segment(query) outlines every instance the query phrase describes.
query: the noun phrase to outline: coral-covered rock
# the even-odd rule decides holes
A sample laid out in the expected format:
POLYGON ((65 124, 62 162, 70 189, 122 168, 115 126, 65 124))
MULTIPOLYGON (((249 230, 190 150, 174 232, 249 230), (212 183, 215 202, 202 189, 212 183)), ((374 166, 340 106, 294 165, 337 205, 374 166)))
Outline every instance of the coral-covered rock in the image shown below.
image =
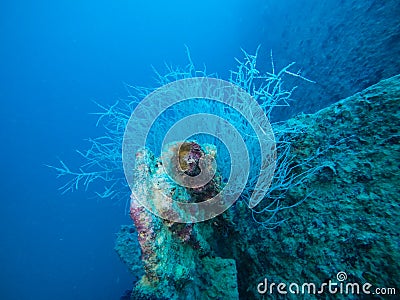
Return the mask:
MULTIPOLYGON (((198 223, 177 223, 167 220, 172 216, 181 214, 180 208, 174 205, 174 201, 195 202, 200 199, 205 200, 219 192, 218 175, 214 176, 204 188, 185 188, 174 183, 167 175, 160 160, 155 158, 148 150, 144 149, 136 154, 135 186, 132 191, 130 214, 137 231, 137 237, 141 250, 141 257, 144 273, 133 289, 131 299, 222 299, 237 299, 238 295, 235 260, 216 257, 207 240, 213 237, 212 222, 198 223), (148 208, 156 209, 165 219, 160 218, 148 210, 148 208), (210 288, 204 286, 209 284, 210 288)), ((200 173, 199 160, 206 155, 200 145, 194 142, 186 142, 168 146, 165 151, 169 151, 171 161, 177 161, 181 166, 172 166, 180 169, 189 176, 196 176, 200 173)), ((123 253, 119 253, 125 262, 128 260, 123 253)))
MULTIPOLYGON (((299 173, 318 165, 318 170, 307 181, 288 190, 283 201, 289 205, 306 198, 304 202, 293 209, 280 211, 286 221, 273 230, 265 230, 254 221, 251 211, 242 201, 237 201, 234 206, 222 215, 205 222, 193 224, 182 224, 165 221, 147 211, 136 201, 140 196, 151 195, 151 199, 157 199, 161 190, 183 201, 193 201, 196 193, 176 186, 166 179, 158 166, 159 162, 149 153, 143 152, 138 156, 143 159, 144 166, 138 165, 140 184, 134 192, 131 215, 137 227, 143 256, 144 274, 133 290, 132 299, 238 299, 262 299, 266 296, 272 299, 283 299, 279 293, 262 295, 257 291, 257 286, 266 279, 277 284, 293 282, 299 284, 312 282, 318 285, 330 280, 335 281, 339 271, 346 272, 348 283, 370 283, 374 287, 399 288, 400 268, 400 240, 399 236, 400 220, 399 195, 400 191, 400 75, 383 81, 353 96, 338 102, 312 115, 300 115, 283 124, 288 134, 288 138, 292 143, 292 155, 289 159, 298 166, 293 172, 299 173), (311 157, 307 164, 302 164, 304 160, 311 157)), ((191 159, 199 158, 187 154, 194 148, 188 147, 186 152, 181 155, 186 162, 187 170, 195 170, 195 166, 190 166, 191 159)), ((334 295, 338 299, 359 299, 354 295, 334 295)), ((210 187, 210 194, 220 187, 217 180, 210 187)), ((297 299, 298 295, 286 294, 284 299, 297 299)), ((307 295, 311 299, 317 299, 316 295, 307 295)), ((118 252, 124 258, 124 251, 118 252)))
MULTIPOLYGON (((400 75, 382 81, 353 96, 340 101, 312 115, 300 115, 286 122, 283 126, 290 129, 287 137, 293 142, 293 163, 297 165, 309 157, 316 157, 296 172, 301 172, 314 166, 323 166, 307 182, 288 191, 285 201, 290 204, 307 197, 305 201, 294 209, 282 211, 281 217, 288 220, 274 230, 263 230, 255 224, 249 210, 238 202, 225 214, 235 221, 235 231, 230 233, 229 247, 225 248, 225 256, 235 258, 238 271, 239 294, 242 299, 262 299, 266 296, 272 299, 281 299, 279 293, 260 295, 257 290, 257 284, 267 278, 268 282, 301 283, 313 282, 318 285, 329 280, 337 282, 336 276, 339 271, 346 272, 348 277, 346 283, 369 283, 376 287, 389 287, 400 288, 400 207, 399 203, 400 185, 400 75)), ((359 295, 335 295, 335 299, 363 299, 359 295)), ((287 294, 285 299, 298 299, 298 295, 287 294)), ((315 295, 310 295, 310 299, 319 299, 315 295)), ((326 293, 327 298, 334 297, 326 293)))

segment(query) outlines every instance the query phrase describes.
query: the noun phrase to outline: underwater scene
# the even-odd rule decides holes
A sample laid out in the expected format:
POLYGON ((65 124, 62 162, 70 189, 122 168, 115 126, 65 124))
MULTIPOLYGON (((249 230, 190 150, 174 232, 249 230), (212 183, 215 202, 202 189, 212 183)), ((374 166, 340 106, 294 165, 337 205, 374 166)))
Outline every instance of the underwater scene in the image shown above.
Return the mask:
POLYGON ((314 299, 400 299, 400 2, 396 0, 313 0, 95 1, 39 1, 17 0, 0 2, 0 80, 2 160, 1 192, 0 295, 1 300, 100 299, 141 300, 314 299))

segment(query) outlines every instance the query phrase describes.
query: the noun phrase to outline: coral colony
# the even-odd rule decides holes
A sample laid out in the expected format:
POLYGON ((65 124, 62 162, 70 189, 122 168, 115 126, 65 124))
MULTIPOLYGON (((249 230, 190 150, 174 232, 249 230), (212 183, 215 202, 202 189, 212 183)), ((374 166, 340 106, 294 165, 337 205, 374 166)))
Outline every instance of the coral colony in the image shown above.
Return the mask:
MULTIPOLYGON (((271 229, 280 226, 285 220, 279 218, 279 212, 299 205, 308 195, 291 203, 285 203, 285 196, 289 188, 301 185, 319 170, 318 166, 307 168, 303 167, 319 155, 307 157, 301 162, 295 161, 291 151, 292 143, 285 128, 273 123, 276 146, 276 167, 269 189, 261 192, 266 195, 259 205, 251 208, 249 197, 252 193, 257 180, 259 169, 264 167, 260 159, 262 154, 253 130, 239 112, 223 105, 218 105, 207 99, 192 99, 190 103, 180 103, 170 108, 154 122, 145 147, 135 154, 135 162, 133 184, 129 187, 125 180, 121 155, 124 132, 132 112, 142 100, 155 89, 127 86, 130 93, 128 101, 120 101, 109 107, 100 106, 103 110, 99 115, 97 125, 102 125, 105 130, 104 136, 88 140, 90 144, 89 150, 77 152, 86 160, 86 164, 74 171, 60 160, 61 166, 55 167, 59 177, 70 177, 69 181, 61 188, 63 192, 72 191, 83 185, 86 189, 95 181, 104 182, 105 191, 96 193, 99 197, 121 200, 128 199, 130 190, 130 216, 136 228, 123 227, 119 234, 116 249, 121 258, 135 274, 138 280, 131 293, 131 299, 238 299, 237 267, 234 259, 217 254, 216 249, 221 249, 224 240, 216 241, 215 237, 228 237, 230 225, 235 221, 233 211, 239 211, 245 206, 256 225, 271 229), (228 120, 240 133, 246 145, 251 167, 246 185, 233 209, 209 221, 197 223, 171 221, 179 217, 184 218, 183 204, 201 203, 218 195, 224 188, 232 166, 229 161, 229 151, 223 147, 217 138, 199 135, 184 141, 176 141, 159 150, 167 130, 174 122, 196 112, 207 112, 228 120), (166 172, 168 168, 189 178, 198 176, 201 172, 201 161, 206 157, 211 157, 217 165, 210 180, 205 185, 192 187, 183 186, 175 182, 166 172), (171 163, 165 167, 161 160, 166 157, 171 163), (129 237, 133 232, 137 232, 137 242, 129 237), (135 249, 140 248, 140 254, 135 249)), ((259 47, 256 53, 252 56, 243 50, 244 60, 237 59, 238 65, 237 70, 231 72, 229 82, 243 89, 255 99, 265 115, 269 118, 274 107, 287 106, 295 87, 287 91, 284 87, 284 79, 288 77, 313 82, 290 70, 292 63, 277 72, 271 51, 271 70, 265 73, 257 67, 259 47)), ((156 71, 159 86, 182 79, 200 77, 218 77, 214 74, 207 74, 205 70, 197 71, 187 50, 189 64, 184 68, 174 68, 167 65, 167 72, 163 75, 156 71)), ((221 206, 225 200, 221 197, 221 206)), ((203 214, 197 210, 194 214, 203 214)))
MULTIPOLYGON (((115 201, 123 201, 129 197, 129 188, 124 175, 121 156, 124 132, 132 112, 142 99, 155 90, 155 88, 138 87, 128 85, 129 96, 127 101, 118 100, 114 105, 107 107, 97 104, 103 111, 95 114, 99 116, 96 126, 104 126, 104 136, 88 139, 90 146, 86 151, 76 150, 87 162, 74 171, 61 160, 59 167, 50 166, 58 172, 58 177, 66 177, 70 179, 59 189, 64 193, 75 190, 82 186, 86 189, 94 182, 104 182, 104 191, 94 191, 100 198, 109 198, 115 201)), ((243 60, 235 59, 238 63, 237 70, 231 72, 229 81, 243 89, 254 98, 263 110, 266 116, 270 117, 274 107, 288 106, 295 87, 288 90, 284 88, 286 77, 312 82, 297 72, 289 71, 295 63, 291 63, 277 72, 271 50, 270 57, 271 71, 263 71, 258 68, 257 63, 260 47, 253 56, 242 49, 244 56, 243 60)), ((243 136, 250 156, 252 166, 246 187, 240 200, 248 204, 249 198, 260 170, 260 155, 259 142, 254 136, 254 132, 247 121, 243 119, 239 113, 226 106, 217 105, 205 99, 193 99, 191 103, 182 102, 172 107, 155 122, 146 147, 151 151, 160 154, 159 147, 162 143, 167 128, 179 119, 198 111, 217 115, 231 122, 243 136)), ((254 207, 253 212, 255 221, 268 228, 278 227, 281 222, 274 217, 280 210, 286 207, 281 203, 289 187, 300 184, 314 173, 317 169, 309 169, 300 174, 291 172, 298 166, 292 164, 291 147, 291 142, 288 138, 284 129, 277 123, 271 123, 274 132, 277 152, 275 173, 269 189, 265 192, 265 200, 270 202, 260 212, 254 207), (256 216, 261 213, 272 214, 271 218, 267 222, 261 221, 256 216)), ((187 48, 189 64, 183 68, 166 65, 167 72, 162 75, 156 69, 157 84, 161 86, 184 78, 206 77, 217 78, 217 74, 208 74, 205 69, 197 71, 187 48)), ((224 148, 218 147, 218 168, 223 180, 229 176, 229 155, 224 148)), ((219 145, 219 141, 213 137, 206 139, 199 135, 196 140, 201 143, 219 145)), ((315 157, 311 157, 302 162, 306 164, 315 157)))

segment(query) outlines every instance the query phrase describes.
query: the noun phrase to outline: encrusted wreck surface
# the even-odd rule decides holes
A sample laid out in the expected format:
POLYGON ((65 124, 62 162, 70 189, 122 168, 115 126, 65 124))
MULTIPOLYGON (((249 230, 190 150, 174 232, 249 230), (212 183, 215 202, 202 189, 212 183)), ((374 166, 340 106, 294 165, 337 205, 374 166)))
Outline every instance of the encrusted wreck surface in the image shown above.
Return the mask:
MULTIPOLYGON (((135 223, 138 228, 144 268, 144 275, 133 290, 132 299, 203 299, 262 299, 266 296, 272 299, 297 299, 299 295, 280 295, 275 288, 273 294, 261 295, 257 290, 258 284, 266 279, 271 283, 313 283, 319 288, 322 283, 337 282, 337 274, 344 271, 348 277, 343 283, 371 283, 371 293, 377 288, 396 288, 400 293, 400 131, 400 75, 383 81, 365 90, 311 115, 301 115, 287 121, 283 126, 292 129, 289 138, 293 143, 292 152, 294 164, 301 165, 293 171, 299 173, 314 166, 320 166, 320 170, 302 184, 289 190, 285 199, 287 206, 307 198, 301 205, 281 212, 281 217, 287 219, 280 227, 272 230, 265 230, 255 222, 248 207, 240 200, 225 213, 212 220, 196 224, 171 224, 156 217, 140 207, 134 206, 134 212, 138 213, 135 223), (300 164, 311 157, 315 157, 305 165, 300 164)), ((117 243, 118 253, 124 261, 131 260, 130 267, 136 265, 132 260, 132 252, 124 251, 124 241, 128 241, 136 235, 125 228, 117 243)), ((344 295, 335 295, 336 298, 359 299, 360 295, 344 295)), ((319 295, 306 295, 312 300, 319 295)), ((333 295, 325 294, 327 298, 333 295)))
MULTIPOLYGON (((184 188, 174 183, 167 175, 161 160, 154 157, 150 151, 143 149, 136 154, 135 185, 133 189, 130 210, 130 215, 136 227, 128 230, 124 226, 118 237, 116 249, 122 260, 128 265, 132 272, 137 274, 136 264, 131 261, 138 261, 139 257, 133 258, 127 242, 132 245, 132 235, 136 234, 137 241, 136 246, 140 246, 143 269, 142 276, 135 285, 131 294, 131 299, 222 299, 238 299, 237 273, 235 259, 218 257, 207 240, 214 240, 213 226, 211 222, 193 223, 174 223, 167 218, 175 219, 178 215, 185 219, 184 213, 178 206, 173 204, 173 200, 181 202, 195 202, 199 200, 206 200, 218 193, 220 186, 218 174, 202 188, 184 188), (155 209, 164 219, 157 216, 147 210, 143 204, 148 208, 155 209)), ((202 148, 195 142, 170 145, 162 154, 176 157, 184 172, 190 175, 199 174, 198 165, 200 158, 205 155, 206 146, 202 148)))
MULTIPOLYGON (((338 272, 345 272, 349 278, 344 282, 369 283, 376 287, 396 287, 398 293, 400 286, 400 98, 400 76, 395 76, 311 115, 302 115, 288 121, 284 126, 298 129, 292 131, 293 151, 297 163, 301 163, 305 158, 314 156, 320 151, 327 150, 303 167, 324 166, 321 170, 306 183, 289 191, 286 200, 296 202, 311 193, 305 202, 293 209, 284 211, 283 218, 289 218, 283 225, 274 230, 264 231, 253 225, 249 231, 250 221, 243 218, 235 218, 236 222, 234 229, 238 237, 233 239, 232 256, 236 258, 239 284, 239 293, 242 298, 258 298, 257 284, 267 278, 269 282, 300 283, 312 282, 319 285, 330 280, 335 281, 338 272)), ((342 295, 349 300, 352 295, 342 295)), ((280 298, 276 292, 273 297, 280 298)))

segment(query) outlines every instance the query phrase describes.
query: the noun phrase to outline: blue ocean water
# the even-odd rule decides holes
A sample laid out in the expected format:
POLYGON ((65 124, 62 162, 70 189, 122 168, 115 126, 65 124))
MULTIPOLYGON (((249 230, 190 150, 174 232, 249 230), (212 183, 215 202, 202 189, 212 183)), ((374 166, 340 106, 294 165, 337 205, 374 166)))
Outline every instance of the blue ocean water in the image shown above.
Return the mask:
MULTIPOLYGON (((126 212, 124 199, 115 202, 102 200, 82 189, 62 195, 58 189, 62 183, 46 164, 57 164, 59 158, 73 167, 79 167, 82 161, 74 149, 85 149, 88 144, 84 139, 101 135, 101 129, 95 127, 96 117, 88 113, 99 111, 93 101, 110 105, 120 98, 126 98, 125 83, 141 86, 154 86, 152 67, 163 70, 164 62, 183 66, 187 64, 185 45, 189 46, 193 61, 200 66, 205 64, 209 73, 217 72, 221 78, 227 78, 236 65, 234 57, 241 57, 241 48, 253 53, 260 43, 267 58, 271 48, 276 53, 277 63, 282 66, 295 60, 308 76, 319 81, 315 88, 306 88, 296 95, 303 101, 289 113, 301 111, 315 111, 330 102, 336 101, 386 77, 400 71, 399 63, 393 63, 393 53, 398 53, 398 42, 384 39, 381 29, 398 30, 389 22, 399 23, 391 13, 398 11, 395 0, 378 10, 376 1, 358 1, 341 1, 346 14, 371 14, 374 18, 364 18, 370 24, 386 19, 375 31, 341 34, 345 28, 361 28, 366 25, 347 17, 333 0, 324 6, 317 1, 305 1, 301 5, 294 1, 215 1, 209 0, 193 2, 172 0, 168 1, 29 1, 17 0, 0 2, 0 139, 2 143, 1 157, 0 260, 0 299, 117 299, 132 286, 133 277, 114 252, 115 235, 121 225, 132 223, 126 212), (375 67, 373 74, 357 72, 359 65, 352 56, 364 58, 363 71, 375 67), (344 56, 350 50, 359 51, 347 41, 359 40, 365 51, 344 56), (368 41, 374 38, 380 46, 378 50, 367 48, 368 41), (341 76, 335 68, 342 70, 345 65, 349 78, 341 76), (340 40, 332 44, 324 44, 333 35, 340 40), (317 71, 322 66, 334 72, 317 71), (330 82, 319 82, 324 76, 329 77, 330 82), (345 49, 338 53, 331 50, 338 47, 345 49), (335 88, 335 93, 327 92, 335 88)), ((91 190, 102 189, 101 183, 96 183, 91 190)))

